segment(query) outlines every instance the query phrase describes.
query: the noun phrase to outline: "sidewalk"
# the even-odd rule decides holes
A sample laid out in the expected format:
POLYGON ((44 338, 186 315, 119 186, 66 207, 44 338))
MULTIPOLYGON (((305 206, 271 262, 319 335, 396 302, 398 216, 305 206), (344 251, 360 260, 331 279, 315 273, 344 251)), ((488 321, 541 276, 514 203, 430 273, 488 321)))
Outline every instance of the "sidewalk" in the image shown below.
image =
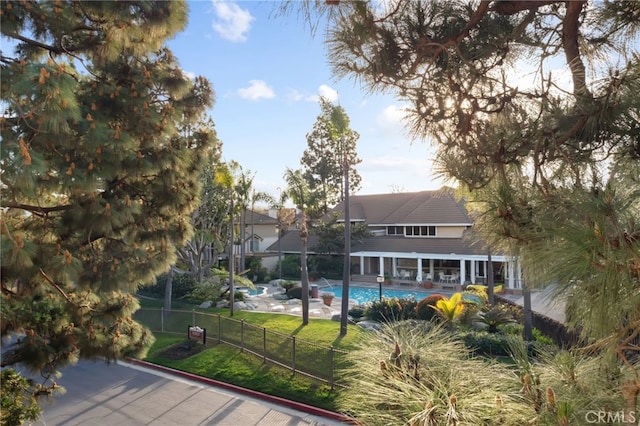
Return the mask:
POLYGON ((197 425, 235 426, 335 426, 344 425, 347 419, 339 414, 261 394, 163 367, 146 365, 142 362, 121 362, 108 364, 103 361, 90 361, 82 360, 75 366, 62 369, 63 376, 57 381, 67 389, 67 393, 42 400, 43 415, 35 424, 41 426, 66 425, 114 426, 197 425))

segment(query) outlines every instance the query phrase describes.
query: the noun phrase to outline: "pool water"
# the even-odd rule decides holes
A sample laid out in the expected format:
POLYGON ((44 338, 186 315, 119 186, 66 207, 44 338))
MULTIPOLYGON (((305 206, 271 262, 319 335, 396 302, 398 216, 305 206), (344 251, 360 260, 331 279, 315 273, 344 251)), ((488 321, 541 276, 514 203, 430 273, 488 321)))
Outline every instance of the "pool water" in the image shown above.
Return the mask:
MULTIPOLYGON (((355 300, 359 304, 364 304, 375 301, 378 301, 380 296, 378 288, 354 287, 350 285, 349 292, 349 299, 355 300)), ((434 293, 422 291, 412 291, 392 289, 388 289, 382 288, 382 298, 402 298, 406 299, 413 298, 418 301, 434 293)), ((342 297, 342 286, 334 286, 332 287, 324 287, 320 289, 320 293, 325 292, 333 293, 337 297, 342 297)))
POLYGON ((261 295, 266 293, 267 288, 262 286, 256 286, 256 288, 255 289, 248 287, 236 287, 236 291, 239 291, 244 293, 249 296, 256 296, 261 295))

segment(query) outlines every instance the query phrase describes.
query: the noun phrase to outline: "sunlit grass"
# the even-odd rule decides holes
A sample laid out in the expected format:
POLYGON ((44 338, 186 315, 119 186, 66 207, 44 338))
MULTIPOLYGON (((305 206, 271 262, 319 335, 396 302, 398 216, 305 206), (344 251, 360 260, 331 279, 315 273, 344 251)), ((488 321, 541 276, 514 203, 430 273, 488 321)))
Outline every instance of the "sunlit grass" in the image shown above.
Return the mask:
POLYGON ((172 360, 162 357, 162 351, 173 344, 183 342, 186 338, 157 334, 155 343, 151 349, 145 361, 165 366, 253 390, 326 409, 335 411, 335 400, 338 391, 332 391, 329 386, 298 375, 294 375, 291 370, 275 366, 262 362, 261 358, 255 356, 223 344, 214 345, 195 355, 181 360, 172 360))

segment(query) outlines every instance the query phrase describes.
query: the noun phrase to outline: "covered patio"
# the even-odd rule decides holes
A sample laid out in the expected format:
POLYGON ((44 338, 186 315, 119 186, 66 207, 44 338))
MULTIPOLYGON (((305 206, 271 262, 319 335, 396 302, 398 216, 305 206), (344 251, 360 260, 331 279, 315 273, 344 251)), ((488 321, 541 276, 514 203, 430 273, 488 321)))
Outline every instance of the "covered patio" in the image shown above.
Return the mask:
MULTIPOLYGON (((452 284, 486 284, 488 280, 488 254, 425 253, 379 252, 358 251, 351 254, 353 269, 361 278, 368 276, 386 276, 401 280, 422 282, 427 281, 452 284)), ((501 255, 491 255, 494 273, 494 282, 503 282, 507 289, 521 289, 520 268, 518 258, 501 255)))

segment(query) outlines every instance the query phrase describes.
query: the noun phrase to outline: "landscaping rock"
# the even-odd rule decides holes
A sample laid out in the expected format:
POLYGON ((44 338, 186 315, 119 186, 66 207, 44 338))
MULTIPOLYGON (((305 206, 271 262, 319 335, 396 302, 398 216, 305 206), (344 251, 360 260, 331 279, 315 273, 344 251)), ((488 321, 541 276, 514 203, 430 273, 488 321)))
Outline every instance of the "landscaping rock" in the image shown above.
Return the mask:
POLYGON ((382 324, 374 321, 362 321, 357 323, 358 326, 368 331, 378 331, 382 328, 382 324))
POLYGON ((199 308, 206 309, 206 308, 210 308, 213 304, 213 302, 211 301, 206 301, 199 305, 199 308))

